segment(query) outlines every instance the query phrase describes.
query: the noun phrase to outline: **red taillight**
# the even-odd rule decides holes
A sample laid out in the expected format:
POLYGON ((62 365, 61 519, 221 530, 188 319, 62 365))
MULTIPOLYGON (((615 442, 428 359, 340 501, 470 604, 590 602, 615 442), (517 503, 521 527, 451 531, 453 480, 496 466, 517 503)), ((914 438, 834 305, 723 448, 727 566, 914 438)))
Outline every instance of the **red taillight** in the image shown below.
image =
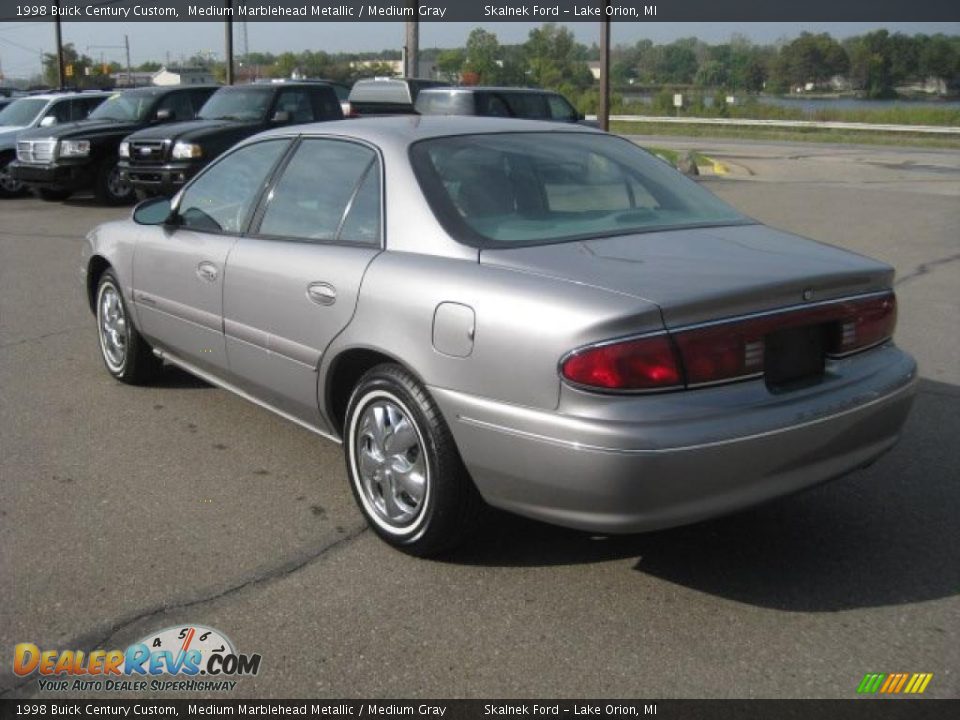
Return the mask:
POLYGON ((892 293, 859 301, 853 301, 844 304, 845 312, 840 321, 839 334, 829 350, 829 354, 840 355, 849 354, 875 345, 891 337, 895 329, 897 318, 896 296, 892 293))
POLYGON ((823 353, 832 356, 844 356, 876 345, 893 336, 897 317, 895 295, 891 292, 869 297, 838 301, 672 331, 666 334, 590 347, 571 354, 562 362, 562 374, 568 380, 582 386, 613 390, 647 390, 725 382, 762 375, 766 356, 766 337, 772 333, 795 328, 818 326, 824 329, 823 353))
POLYGON ((587 348, 567 357, 562 364, 562 375, 571 382, 588 387, 615 390, 646 390, 682 386, 683 380, 672 343, 666 334, 587 348))

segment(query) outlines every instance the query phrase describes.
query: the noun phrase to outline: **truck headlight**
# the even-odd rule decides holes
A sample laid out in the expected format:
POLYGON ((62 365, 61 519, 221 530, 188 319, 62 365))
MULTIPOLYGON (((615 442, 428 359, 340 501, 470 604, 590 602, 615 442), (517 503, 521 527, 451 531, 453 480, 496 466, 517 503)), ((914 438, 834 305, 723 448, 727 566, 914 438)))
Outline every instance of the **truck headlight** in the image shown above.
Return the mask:
POLYGON ((176 142, 173 147, 172 154, 172 159, 185 159, 198 158, 202 156, 202 149, 200 145, 192 143, 176 142))
POLYGON ((60 143, 59 153, 60 157, 85 157, 89 155, 90 149, 90 142, 86 140, 65 140, 60 143))
POLYGON ((130 156, 130 145, 128 141, 124 141, 120 143, 118 150, 118 157, 129 158, 130 156))

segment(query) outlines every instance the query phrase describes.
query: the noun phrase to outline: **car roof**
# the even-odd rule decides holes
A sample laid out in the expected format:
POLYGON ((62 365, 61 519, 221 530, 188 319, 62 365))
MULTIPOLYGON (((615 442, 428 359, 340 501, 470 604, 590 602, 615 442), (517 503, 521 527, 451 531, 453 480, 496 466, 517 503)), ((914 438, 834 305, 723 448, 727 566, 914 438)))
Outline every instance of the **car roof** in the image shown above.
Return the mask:
POLYGON ((270 130, 255 136, 257 138, 293 136, 300 135, 331 135, 367 141, 381 147, 403 148, 424 139, 461 135, 530 132, 553 132, 600 133, 597 129, 584 126, 544 121, 508 118, 494 118, 478 116, 445 116, 396 115, 389 116, 357 118, 308 124, 270 130))
POLYGON ((9 99, 14 101, 22 99, 39 99, 48 101, 57 99, 83 97, 92 97, 109 96, 113 91, 64 91, 33 94, 25 96, 13 97, 9 99))
POLYGON ((542 94, 559 95, 556 91, 539 88, 528 88, 496 86, 455 86, 451 87, 437 87, 425 88, 420 92, 433 94, 440 93, 466 93, 489 92, 505 93, 526 94, 542 94))

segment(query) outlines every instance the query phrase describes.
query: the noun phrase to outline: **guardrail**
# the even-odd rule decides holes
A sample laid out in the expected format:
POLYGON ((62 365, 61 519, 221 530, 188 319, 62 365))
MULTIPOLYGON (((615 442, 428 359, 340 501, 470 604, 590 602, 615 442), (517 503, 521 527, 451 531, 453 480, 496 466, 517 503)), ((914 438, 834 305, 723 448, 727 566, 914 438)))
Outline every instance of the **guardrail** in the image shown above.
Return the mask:
MULTIPOLYGON (((731 118, 707 118, 629 115, 611 115, 609 120, 620 122, 682 124, 767 127, 778 128, 803 128, 864 131, 899 132, 950 135, 960 135, 960 126, 910 125, 863 123, 853 122, 790 120, 731 118)), ((587 116, 588 119, 595 120, 597 116, 587 116)))

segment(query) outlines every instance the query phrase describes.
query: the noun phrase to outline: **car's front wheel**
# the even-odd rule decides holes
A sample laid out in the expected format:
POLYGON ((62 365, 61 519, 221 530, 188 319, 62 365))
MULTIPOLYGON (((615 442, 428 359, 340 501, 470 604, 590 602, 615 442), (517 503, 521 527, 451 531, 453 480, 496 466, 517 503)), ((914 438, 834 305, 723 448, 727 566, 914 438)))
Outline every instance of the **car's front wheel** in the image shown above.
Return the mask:
POLYGON ((436 405, 423 386, 409 372, 394 364, 383 364, 373 368, 362 377, 349 400, 344 429, 344 440, 347 471, 355 498, 372 529, 389 544, 414 555, 431 556, 451 549, 463 541, 479 522, 485 506, 460 457, 450 432, 436 405))
POLYGON ((25 189, 21 182, 15 179, 10 172, 9 166, 15 157, 11 152, 10 154, 0 156, 0 197, 10 198, 19 196, 25 193, 25 189))
POLYGON ((162 363, 136 329, 127 311, 118 280, 112 270, 105 270, 99 279, 96 298, 96 314, 101 354, 108 371, 117 379, 128 384, 142 384, 154 378, 162 368, 162 363))
POLYGON ((94 190, 97 200, 102 203, 112 205, 119 205, 131 203, 135 200, 134 188, 126 178, 122 175, 115 159, 107 159, 99 166, 94 190))

